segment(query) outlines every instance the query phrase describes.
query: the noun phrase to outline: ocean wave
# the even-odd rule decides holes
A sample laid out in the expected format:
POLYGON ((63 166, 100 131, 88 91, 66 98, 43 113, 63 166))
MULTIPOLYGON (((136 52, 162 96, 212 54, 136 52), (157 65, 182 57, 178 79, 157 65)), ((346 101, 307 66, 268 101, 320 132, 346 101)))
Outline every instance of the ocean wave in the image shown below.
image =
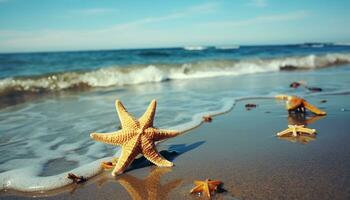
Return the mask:
POLYGON ((238 49, 241 47, 239 45, 236 45, 232 46, 216 46, 215 48, 219 50, 229 50, 238 49))
POLYGON ((328 44, 318 43, 304 43, 306 44, 302 44, 301 47, 304 48, 321 48, 326 47, 324 46, 328 44))
POLYGON ((350 41, 349 43, 343 42, 339 42, 337 43, 333 43, 333 45, 338 46, 350 46, 350 41))
POLYGON ((144 51, 146 52, 142 52, 137 55, 139 55, 145 57, 167 57, 171 55, 172 54, 166 53, 168 52, 156 51, 144 51))
POLYGON ((192 51, 199 51, 207 49, 207 47, 203 46, 188 46, 184 47, 185 50, 192 51))
POLYGON ((326 54, 322 55, 313 55, 294 57, 288 57, 265 59, 222 60, 212 60, 202 61, 180 64, 165 64, 143 65, 135 65, 127 67, 112 67, 99 69, 94 71, 82 72, 70 72, 60 73, 31 77, 25 77, 7 78, 0 80, 0 96, 11 97, 21 94, 41 94, 46 92, 50 92, 66 90, 83 90, 91 88, 102 87, 132 85, 154 82, 160 82, 179 79, 190 79, 223 76, 227 76, 258 73, 285 70, 300 70, 315 69, 350 63, 350 54, 326 54))

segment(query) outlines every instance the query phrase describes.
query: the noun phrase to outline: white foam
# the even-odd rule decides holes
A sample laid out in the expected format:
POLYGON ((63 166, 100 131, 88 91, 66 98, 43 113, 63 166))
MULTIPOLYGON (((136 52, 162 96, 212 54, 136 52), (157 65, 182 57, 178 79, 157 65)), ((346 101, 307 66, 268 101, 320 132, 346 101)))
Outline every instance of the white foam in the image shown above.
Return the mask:
POLYGON ((295 57, 289 57, 265 59, 224 60, 212 60, 181 64, 166 64, 139 66, 133 66, 126 68, 114 67, 101 69, 93 71, 81 73, 73 72, 69 72, 35 78, 8 78, 0 80, 0 92, 7 92, 12 90, 17 92, 22 91, 39 92, 43 90, 55 91, 56 90, 63 90, 69 88, 81 87, 81 84, 91 87, 101 87, 116 86, 131 85, 154 82, 161 82, 166 80, 179 79, 191 79, 224 76, 235 76, 240 75, 275 71, 279 71, 280 67, 291 66, 301 69, 313 69, 326 67, 341 64, 350 63, 350 54, 339 54, 312 55, 295 57))
MULTIPOLYGON (((69 152, 73 151, 78 147, 86 146, 86 140, 78 140, 76 143, 59 145, 56 149, 52 149, 53 146, 64 141, 65 137, 57 137, 49 142, 45 142, 34 140, 40 136, 49 133, 44 128, 41 133, 35 132, 32 137, 34 137, 30 145, 35 148, 30 148, 30 150, 34 150, 33 155, 42 155, 35 158, 12 159, 6 163, 7 167, 4 165, 1 166, 13 170, 11 170, 0 173, 0 190, 6 190, 11 189, 21 191, 29 192, 50 190, 62 187, 72 183, 67 177, 67 173, 73 173, 88 178, 101 173, 100 162, 109 160, 113 157, 104 157, 103 151, 105 151, 104 145, 100 143, 94 142, 89 147, 84 156, 80 156, 76 154, 69 155, 69 152), (43 165, 49 160, 60 158, 63 156, 61 155, 65 155, 67 160, 73 160, 78 162, 78 168, 65 172, 50 176, 39 176, 42 170, 43 165), (23 165, 23 163, 30 163, 30 165, 23 165), (18 168, 13 168, 14 166, 18 166, 18 168), (90 160, 86 158, 91 157, 90 160)), ((272 93, 267 96, 251 96, 234 98, 230 97, 223 98, 219 101, 215 102, 215 105, 222 105, 218 108, 202 112, 198 112, 192 115, 192 118, 184 122, 166 128, 177 130, 184 132, 186 132, 202 124, 202 116, 209 115, 213 116, 230 111, 235 106, 238 101, 250 99, 274 98, 274 93, 272 93)), ((120 152, 118 147, 117 152, 114 156, 119 156, 120 152)), ((85 127, 90 124, 83 123, 85 127)), ((90 125, 95 129, 95 125, 90 125)))
POLYGON ((188 46, 184 47, 185 50, 192 51, 199 51, 207 49, 207 47, 203 46, 188 46))
MULTIPOLYGON (((80 167, 56 175, 48 176, 39 176, 42 169, 43 164, 49 160, 47 159, 59 158, 64 153, 84 144, 84 142, 79 143, 75 143, 71 145, 61 145, 58 149, 53 150, 49 147, 62 141, 62 138, 56 138, 56 139, 45 144, 33 144, 37 147, 37 151, 45 152, 45 157, 37 159, 30 159, 13 160, 7 164, 14 166, 19 163, 30 163, 30 165, 24 166, 20 165, 21 168, 15 169, 1 173, 0 174, 0 190, 9 190, 9 189, 26 192, 36 192, 56 189, 71 184, 71 180, 67 178, 67 173, 73 173, 88 178, 96 175, 101 172, 100 162, 104 161, 108 161, 112 159, 112 157, 107 157, 87 162, 80 162, 80 167)), ((222 106, 216 110, 203 112, 195 114, 190 121, 168 128, 184 132, 188 131, 198 126, 202 123, 202 116, 207 115, 211 115, 213 116, 224 113, 232 109, 236 102, 236 101, 250 98, 248 97, 234 99, 230 98, 225 98, 221 100, 222 106)), ((90 146, 89 151, 96 156, 96 152, 103 151, 98 149, 101 146, 100 143, 94 143, 94 146, 90 146)), ((77 157, 68 157, 67 158, 72 160, 81 161, 81 158, 77 157)), ((114 157, 118 157, 121 153, 119 147, 114 157)), ((266 96, 261 97, 252 97, 255 98, 266 98, 266 96)))

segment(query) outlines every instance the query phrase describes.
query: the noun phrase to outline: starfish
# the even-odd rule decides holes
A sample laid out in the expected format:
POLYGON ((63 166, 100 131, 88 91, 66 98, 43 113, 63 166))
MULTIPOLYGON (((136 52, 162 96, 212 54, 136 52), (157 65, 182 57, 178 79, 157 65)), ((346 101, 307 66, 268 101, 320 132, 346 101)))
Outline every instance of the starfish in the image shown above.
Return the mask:
POLYGON ((299 134, 304 133, 311 135, 315 134, 316 132, 316 130, 314 129, 305 128, 304 125, 288 125, 288 128, 285 130, 278 133, 277 132, 277 136, 284 136, 288 134, 292 133, 292 136, 296 137, 298 134, 299 132, 299 134))
POLYGON ((115 167, 118 160, 118 158, 113 158, 112 161, 108 161, 104 162, 101 163, 101 167, 106 170, 109 170, 115 167))
POLYGON ((223 184, 221 181, 207 179, 204 181, 194 181, 195 186, 190 192, 191 194, 196 193, 205 193, 209 198, 211 197, 211 193, 217 191, 219 186, 223 184))
POLYGON ((120 145, 122 149, 121 155, 116 164, 112 172, 113 176, 123 173, 126 168, 130 165, 137 155, 143 154, 145 158, 160 167, 169 167, 173 166, 173 163, 167 160, 160 155, 156 149, 155 142, 180 135, 180 132, 171 130, 161 130, 153 127, 153 123, 156 109, 156 100, 152 100, 152 101, 144 114, 137 120, 129 114, 123 105, 119 100, 116 100, 115 104, 118 115, 120 119, 122 129, 118 131, 110 133, 90 133, 91 139, 113 145, 120 145))
POLYGON ((290 112, 294 111, 297 112, 305 112, 305 109, 307 109, 317 115, 326 115, 326 112, 321 110, 315 106, 309 103, 304 99, 296 96, 282 95, 277 95, 276 98, 278 99, 287 100, 286 103, 286 107, 289 113, 290 112))
POLYGON ((106 176, 102 177, 98 182, 98 186, 102 186, 105 183, 111 181, 120 183, 124 187, 131 197, 131 198, 135 200, 150 199, 166 199, 167 195, 175 188, 181 184, 182 180, 177 179, 161 184, 161 177, 172 170, 169 168, 153 168, 147 177, 143 179, 140 179, 128 174, 123 174, 125 175, 120 176, 116 179, 114 178, 112 179, 106 176))

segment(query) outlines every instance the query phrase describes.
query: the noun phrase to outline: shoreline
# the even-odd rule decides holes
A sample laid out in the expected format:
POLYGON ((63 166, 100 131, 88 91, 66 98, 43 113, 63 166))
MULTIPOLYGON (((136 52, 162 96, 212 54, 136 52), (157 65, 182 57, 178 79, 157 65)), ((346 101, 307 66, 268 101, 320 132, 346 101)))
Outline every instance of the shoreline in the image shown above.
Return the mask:
MULTIPOLYGON (((222 121, 221 118, 231 119, 237 118, 238 116, 246 113, 253 112, 260 109, 260 106, 257 108, 250 111, 242 111, 242 110, 240 110, 237 112, 232 111, 233 109, 239 109, 237 108, 237 105, 240 105, 242 102, 245 102, 245 101, 269 101, 271 103, 271 101, 265 99, 265 100, 262 99, 247 99, 247 98, 234 101, 232 108, 224 113, 221 113, 220 116, 218 116, 213 119, 213 124, 216 123, 216 121, 222 121), (229 114, 225 114, 225 113, 229 113, 229 114), (222 115, 222 114, 225 114, 225 115, 222 115), (232 117, 232 115, 235 117, 232 117)), ((171 139, 172 142, 171 143, 174 143, 173 140, 183 141, 183 139, 180 139, 184 137, 189 137, 191 139, 187 141, 196 141, 194 136, 198 136, 195 134, 199 132, 205 130, 206 133, 208 134, 212 134, 213 130, 210 129, 211 126, 211 124, 208 124, 208 126, 206 124, 200 124, 198 125, 200 127, 191 130, 191 134, 188 134, 186 133, 181 135, 181 137, 177 139, 171 139)), ((91 178, 91 180, 88 181, 86 185, 83 186, 91 189, 91 187, 96 187, 91 185, 95 185, 96 182, 94 180, 100 179, 101 175, 102 177, 106 175, 106 173, 104 172, 103 173, 91 178)), ((63 189, 64 191, 61 191, 60 189, 58 193, 60 194, 54 193, 55 196, 51 196, 49 198, 53 198, 54 200, 57 197, 57 198, 68 193, 67 190, 70 189, 75 186, 74 185, 66 186, 67 189, 63 189)), ((140 171, 144 175, 148 169, 148 167, 145 168, 137 169, 125 173, 127 176, 128 174, 140 174, 140 171)), ((266 116, 268 114, 276 115, 277 113, 285 115, 287 111, 284 110, 284 107, 278 106, 279 107, 279 110, 275 112, 274 110, 272 113, 265 113, 266 116)), ((5 192, 5 194, 10 194, 11 197, 11 193, 13 193, 15 195, 10 198, 16 198, 16 196, 19 197, 22 195, 13 191, 5 192)), ((327 98, 338 98, 339 99, 347 95, 339 95, 339 96, 331 95, 331 96, 324 95, 327 96, 327 98)), ((167 145, 162 143, 162 144, 159 145, 161 146, 161 149, 164 148, 164 145, 167 145)), ((178 170, 178 167, 175 167, 176 169, 173 170, 172 168, 170 171, 177 171, 178 170)), ((214 157, 215 159, 218 159, 217 157, 221 157, 216 153, 217 156, 214 157)), ((48 192, 38 194, 43 194, 44 196, 48 194, 48 192)), ((25 193, 25 194, 29 194, 29 196, 34 196, 32 195, 33 193, 25 193)), ((188 172, 181 172, 188 175, 188 172)), ((228 125, 227 124, 223 126, 227 128, 228 125)), ((289 142, 289 141, 280 141, 280 142, 289 142)), ((179 156, 178 159, 181 159, 182 156, 179 156)), ((316 98, 314 96, 311 96, 311 98, 316 98)), ((189 161, 189 159, 186 160, 185 163, 189 161)), ((165 143, 169 143, 170 141, 167 141, 165 143)), ((231 196, 238 196, 236 194, 231 196)), ((324 94, 320 94, 322 97, 324 94)), ((224 182, 226 186, 227 182, 224 182)), ((262 106, 263 104, 258 104, 262 106)), ((175 165, 177 165, 177 163, 175 162, 175 165)), ((151 168, 156 168, 153 166, 151 168)), ((107 172, 108 175, 110 174, 107 172)), ((247 125, 244 125, 244 126, 247 126, 247 125)), ((180 153, 180 155, 183 153, 180 153)), ((187 154, 184 154, 186 156, 187 154)), ((78 188, 81 186, 78 186, 78 188)))

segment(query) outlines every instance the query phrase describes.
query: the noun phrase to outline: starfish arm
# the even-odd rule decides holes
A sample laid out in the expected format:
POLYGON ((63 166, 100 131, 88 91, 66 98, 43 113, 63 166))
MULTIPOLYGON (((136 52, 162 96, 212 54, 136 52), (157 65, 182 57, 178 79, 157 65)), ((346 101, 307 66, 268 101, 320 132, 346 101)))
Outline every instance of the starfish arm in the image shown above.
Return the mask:
POLYGON ((116 100, 115 104, 116 108, 121 124, 122 128, 133 129, 138 128, 139 126, 139 122, 136 121, 127 111, 121 102, 122 101, 116 100))
POLYGON ((317 107, 311 104, 306 101, 303 102, 305 107, 312 112, 317 115, 326 115, 326 112, 317 108, 317 107))
POLYGON ((291 132, 290 128, 289 128, 285 130, 277 133, 277 136, 282 136, 287 134, 291 132))
POLYGON ((316 132, 315 129, 303 128, 302 128, 297 129, 301 132, 310 134, 314 134, 316 132))
POLYGON ((294 110, 301 106, 303 102, 303 99, 295 96, 291 96, 290 99, 289 97, 286 103, 287 110, 294 110))
POLYGON ((158 141, 174 137, 179 135, 180 133, 179 131, 159 129, 153 128, 149 128, 145 130, 147 136, 151 138, 155 141, 158 141))
POLYGON ((217 186, 223 183, 220 181, 212 180, 214 181, 209 181, 209 184, 217 186))
POLYGON ((190 192, 191 194, 195 193, 199 193, 202 192, 202 185, 196 185, 190 192))
POLYGON ((130 137, 134 134, 133 133, 132 131, 127 131, 119 130, 119 131, 108 133, 91 133, 90 136, 93 139, 97 141, 113 145, 120 145, 127 141, 128 141, 129 137, 130 137))
POLYGON ((292 134, 295 138, 297 136, 297 132, 298 132, 296 127, 295 126, 292 130, 292 134))
POLYGON ((276 95, 275 98, 279 100, 286 100, 291 97, 288 95, 280 94, 282 95, 276 95))
POLYGON ((203 192, 206 193, 209 198, 211 197, 211 192, 209 188, 209 185, 208 184, 204 184, 203 187, 203 192))
POLYGON ((140 142, 138 136, 136 136, 133 138, 124 145, 122 147, 122 152, 120 157, 117 162, 115 167, 112 173, 113 176, 123 173, 123 172, 131 163, 140 152, 140 151, 138 146, 140 142))
POLYGON ((208 186, 210 191, 216 191, 218 187, 218 185, 210 184, 208 186))
POLYGON ((145 137, 142 137, 141 148, 142 146, 142 152, 145 158, 147 159, 156 165, 160 167, 172 167, 173 165, 173 163, 167 160, 160 155, 156 149, 155 145, 152 141, 145 137))
POLYGON ((210 181, 208 182, 210 191, 217 191, 218 187, 223 183, 220 181, 210 181))
POLYGON ((156 109, 156 104, 157 106, 156 100, 152 100, 145 113, 139 118, 139 122, 141 127, 144 128, 152 127, 156 109))

